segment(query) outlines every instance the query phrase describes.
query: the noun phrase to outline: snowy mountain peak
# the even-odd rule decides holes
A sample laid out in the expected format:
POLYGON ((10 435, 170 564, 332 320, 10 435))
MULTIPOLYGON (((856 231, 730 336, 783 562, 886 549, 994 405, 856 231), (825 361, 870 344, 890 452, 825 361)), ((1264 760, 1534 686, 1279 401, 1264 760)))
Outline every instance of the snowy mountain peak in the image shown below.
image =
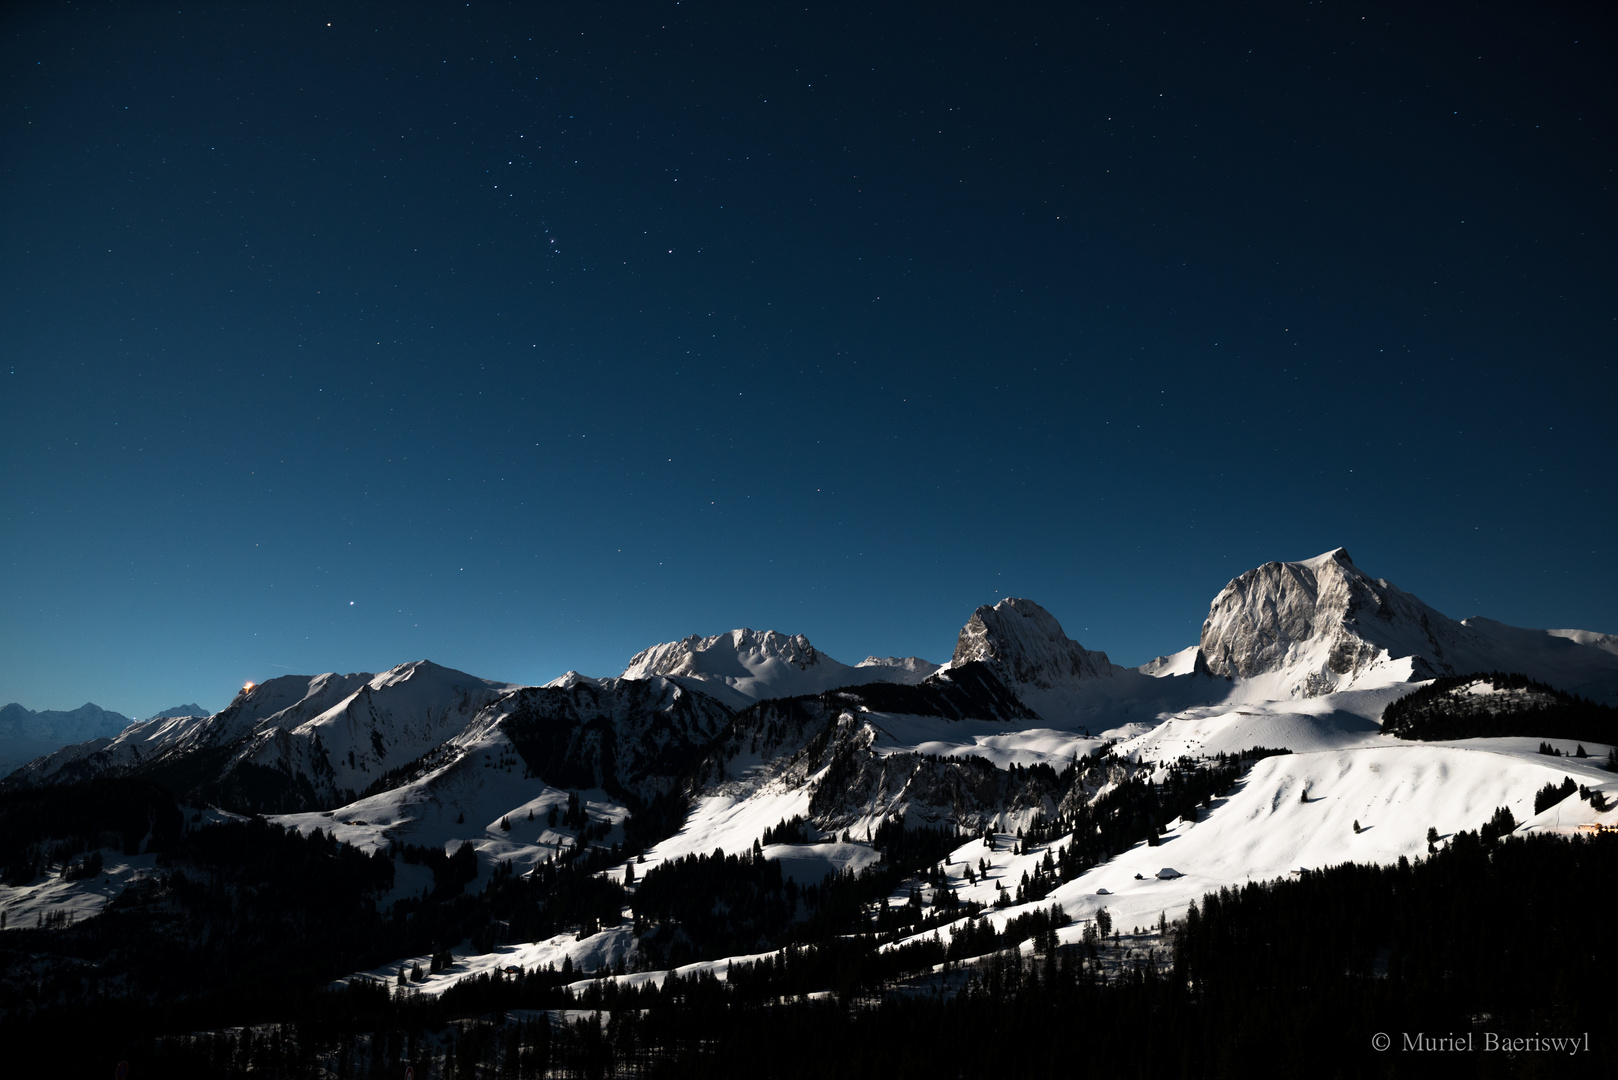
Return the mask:
POLYGON ((1056 618, 1034 601, 1021 598, 1007 598, 992 606, 980 606, 961 630, 952 659, 941 674, 971 662, 981 662, 1027 706, 1051 723, 1073 723, 1091 711, 1092 688, 1113 683, 1117 670, 1104 652, 1088 650, 1067 636, 1056 618))
POLYGON ((854 666, 870 679, 910 684, 918 684, 940 669, 940 665, 915 657, 879 657, 872 655, 854 666))
POLYGON ((621 677, 640 680, 660 676, 691 683, 693 688, 716 697, 731 707, 740 708, 759 700, 819 693, 840 687, 873 682, 918 683, 938 668, 919 658, 878 660, 872 657, 857 667, 845 665, 818 651, 804 635, 739 629, 708 637, 695 636, 655 646, 634 655, 621 677))
POLYGON ((1525 630, 1484 619, 1457 622, 1383 579, 1373 579, 1355 566, 1345 549, 1339 548, 1304 561, 1266 563, 1234 579, 1214 598, 1198 644, 1202 661, 1213 674, 1252 682, 1252 691, 1279 699, 1477 671, 1498 670, 1520 671, 1564 688, 1593 693, 1618 683, 1618 657, 1602 646, 1604 635, 1572 631, 1525 630))
POLYGON ((1105 653, 1088 650, 1068 637, 1055 617, 1034 601, 1021 598, 1007 598, 992 606, 980 606, 962 629, 951 662, 952 667, 972 661, 985 662, 1007 684, 1047 690, 1082 679, 1111 675, 1111 665, 1105 653))
POLYGON ((567 689, 580 684, 601 685, 604 680, 584 675, 576 670, 568 669, 563 675, 543 684, 544 688, 567 689))
POLYGON ((419 685, 430 682, 472 685, 494 689, 502 689, 509 685, 484 679, 422 659, 397 665, 371 678, 368 684, 372 690, 380 690, 413 682, 419 685))
POLYGON ((1354 565, 1353 560, 1345 547, 1339 547, 1304 561, 1300 564, 1318 570, 1329 564, 1338 564, 1350 567, 1354 565))
POLYGON ((209 715, 208 711, 196 703, 189 703, 168 708, 158 712, 147 718, 145 722, 167 719, 196 716, 205 716, 209 715))
POLYGON ((723 679, 756 677, 759 669, 769 666, 791 666, 803 672, 819 664, 823 659, 804 635, 788 635, 775 631, 759 631, 743 628, 708 637, 693 635, 681 640, 654 646, 634 656, 622 675, 627 678, 646 678, 657 675, 701 677, 717 676, 723 679))
POLYGON ((1384 580, 1373 579, 1358 569, 1342 547, 1303 561, 1266 563, 1232 580, 1214 599, 1198 645, 1205 665, 1215 675, 1244 679, 1277 674, 1290 685, 1271 688, 1283 696, 1315 696, 1373 676, 1382 683, 1429 676, 1453 669, 1451 653, 1478 653, 1483 644, 1476 634, 1384 580), (1395 667, 1394 661, 1407 658, 1409 662, 1395 667))

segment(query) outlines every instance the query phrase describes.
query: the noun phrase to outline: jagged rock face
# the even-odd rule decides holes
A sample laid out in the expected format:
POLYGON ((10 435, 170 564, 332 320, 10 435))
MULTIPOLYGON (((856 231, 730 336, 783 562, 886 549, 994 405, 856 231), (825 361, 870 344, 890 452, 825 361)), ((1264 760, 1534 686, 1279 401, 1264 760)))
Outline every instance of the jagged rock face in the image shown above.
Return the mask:
POLYGON ((822 829, 835 833, 856 821, 897 817, 928 824, 951 822, 973 829, 989 823, 1028 823, 1036 813, 1052 813, 1064 786, 1050 766, 1006 770, 977 755, 945 756, 874 748, 879 727, 894 717, 934 717, 942 730, 964 720, 989 720, 1014 725, 1040 720, 982 662, 970 661, 948 668, 918 685, 869 684, 815 695, 763 701, 738 714, 690 776, 687 793, 738 795, 763 788, 808 790, 810 819, 822 829))
POLYGON ((681 778, 733 718, 733 712, 717 700, 666 678, 596 680, 576 677, 561 685, 520 689, 502 700, 498 710, 500 727, 534 775, 555 786, 604 789, 615 796, 627 795, 647 799, 674 789, 681 778))
POLYGON ((1214 675, 1251 681, 1249 692, 1276 699, 1485 671, 1520 672, 1557 687, 1609 702, 1618 694, 1618 657, 1609 636, 1582 631, 1521 629, 1483 618, 1456 621, 1383 579, 1374 579, 1356 567, 1346 551, 1339 548, 1303 562, 1272 562, 1249 571, 1229 583, 1213 601, 1198 645, 1198 662, 1214 675))
POLYGON ((804 635, 787 635, 774 631, 757 632, 747 628, 709 637, 692 636, 646 649, 631 659, 623 674, 623 678, 642 679, 658 675, 669 676, 744 678, 752 676, 759 667, 766 665, 789 665, 803 672, 820 664, 823 659, 804 635))
MULTIPOLYGON (((810 819, 820 828, 833 833, 856 821, 895 817, 931 824, 951 822, 972 830, 988 823, 1028 822, 1036 812, 1052 813, 1061 797, 1063 785, 1050 767, 1007 771, 978 756, 942 757, 911 752, 881 753, 872 748, 883 713, 866 711, 858 694, 840 693, 763 702, 739 715, 691 777, 690 794, 748 791, 766 787, 808 790, 810 819)), ((955 693, 946 686, 932 691, 941 695, 955 693)))
POLYGON ((865 730, 855 729, 849 738, 836 746, 820 779, 813 786, 809 808, 817 826, 832 833, 858 820, 893 816, 924 824, 952 823, 972 831, 990 823, 1002 828, 1007 821, 1025 821, 1036 813, 1052 814, 1063 797, 1063 785, 1053 770, 1001 770, 981 758, 936 758, 910 752, 876 756, 864 751, 865 730))
POLYGON ((1029 708, 1052 725, 1075 724, 1087 711, 1086 704, 1098 686, 1115 682, 1119 671, 1103 652, 1091 651, 1067 637, 1058 621, 1040 605, 1028 599, 1007 598, 992 606, 979 607, 960 632, 952 661, 937 677, 949 678, 951 671, 971 662, 982 663, 1029 708))
POLYGON ((1111 664, 1105 653, 1087 650, 1066 636, 1057 619, 1035 602, 1026 599, 1007 598, 992 606, 980 606, 960 632, 951 664, 956 665, 975 660, 987 664, 1002 680, 1015 686, 1048 690, 1086 679, 1111 675, 1111 664))
POLYGON ((380 776, 404 766, 459 734, 485 708, 511 689, 510 685, 480 678, 423 660, 407 663, 363 680, 353 691, 326 705, 335 692, 316 679, 319 689, 311 698, 259 721, 242 756, 242 762, 300 780, 308 778, 320 809, 335 805, 372 785, 380 776))
POLYGON ((1294 691, 1310 696, 1339 688, 1395 659, 1410 658, 1409 678, 1419 679, 1456 671, 1456 663, 1471 664, 1488 649, 1478 634, 1383 580, 1370 578, 1356 567, 1344 548, 1303 562, 1270 562, 1233 579, 1213 601, 1198 644, 1202 660, 1213 674, 1234 678, 1247 678, 1294 669, 1299 679, 1294 691))

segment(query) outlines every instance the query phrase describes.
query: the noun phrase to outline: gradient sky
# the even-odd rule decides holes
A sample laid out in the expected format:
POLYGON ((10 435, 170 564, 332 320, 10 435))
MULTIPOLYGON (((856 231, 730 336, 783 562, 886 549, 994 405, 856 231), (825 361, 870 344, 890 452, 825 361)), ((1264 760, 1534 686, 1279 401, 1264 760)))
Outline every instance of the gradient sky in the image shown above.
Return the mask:
POLYGON ((648 644, 740 626, 798 632, 850 664, 871 653, 947 658, 972 608, 1012 594, 1038 599, 1082 642, 1130 665, 1194 643, 1211 597, 1242 569, 1347 546, 1359 564, 1453 615, 1618 632, 1614 137, 1618 32, 1600 5, 1413 4, 727 4, 7 4, 0 28, 0 699, 42 710, 94 702, 138 717, 183 701, 221 708, 243 681, 296 672, 377 670, 423 656, 491 678, 542 682, 570 668, 610 675, 648 644))

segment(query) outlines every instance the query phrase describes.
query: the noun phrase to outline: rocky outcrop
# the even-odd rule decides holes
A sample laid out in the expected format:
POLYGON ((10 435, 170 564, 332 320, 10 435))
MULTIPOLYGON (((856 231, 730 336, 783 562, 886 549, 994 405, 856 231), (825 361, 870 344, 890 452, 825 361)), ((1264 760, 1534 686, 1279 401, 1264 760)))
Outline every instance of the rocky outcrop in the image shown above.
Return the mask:
POLYGON ((1383 579, 1374 579, 1357 568, 1345 549, 1340 548, 1305 561, 1267 563, 1232 580, 1215 598, 1201 632, 1199 652, 1202 663, 1215 675, 1241 680, 1277 675, 1277 696, 1312 696, 1374 681, 1381 683, 1430 678, 1486 664, 1490 644, 1476 631, 1446 616, 1383 579))
POLYGON ((1091 684, 1114 681, 1121 670, 1112 664, 1104 652, 1088 650, 1067 636, 1056 618, 1033 600, 1009 597, 992 606, 980 606, 960 632, 952 660, 941 675, 974 661, 983 664, 1024 703, 1050 723, 1067 723, 1083 713, 1091 684))

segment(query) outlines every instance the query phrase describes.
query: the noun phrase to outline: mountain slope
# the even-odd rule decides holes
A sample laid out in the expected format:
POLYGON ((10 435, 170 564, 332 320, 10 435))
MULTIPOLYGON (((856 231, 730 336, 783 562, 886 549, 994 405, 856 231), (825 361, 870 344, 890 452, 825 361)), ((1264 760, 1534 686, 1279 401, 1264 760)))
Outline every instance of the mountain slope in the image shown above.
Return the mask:
POLYGON ((132 722, 129 718, 90 703, 69 711, 48 710, 36 712, 13 702, 0 709, 0 778, 40 756, 51 753, 66 745, 113 737, 132 722))
POLYGON ((1305 561, 1267 563, 1232 580, 1215 598, 1201 632, 1199 655, 1208 672, 1245 684, 1244 696, 1256 700, 1311 697, 1336 691, 1487 670, 1520 671, 1558 686, 1608 694, 1618 690, 1618 655, 1604 645, 1605 635, 1525 630, 1482 619, 1455 621, 1383 579, 1373 579, 1354 565, 1346 550, 1339 548, 1305 561))
POLYGON ((64 783, 101 775, 144 776, 201 799, 241 809, 291 810, 340 805, 391 771, 409 763, 461 731, 475 713, 511 688, 506 684, 484 680, 421 660, 378 674, 287 676, 247 687, 222 711, 212 716, 157 719, 125 729, 114 739, 69 747, 30 764, 9 779, 13 783, 64 783))
POLYGON ((1136 710, 1149 714, 1179 706, 1207 695, 1206 678, 1158 665, 1147 665, 1151 670, 1124 668, 1111 663, 1106 653, 1089 650, 1067 636, 1057 619, 1033 600, 1008 597, 991 606, 980 606, 961 630, 951 662, 938 674, 943 677, 965 664, 980 663, 1016 695, 1021 702, 1050 725, 1100 730, 1111 727, 1136 710))

